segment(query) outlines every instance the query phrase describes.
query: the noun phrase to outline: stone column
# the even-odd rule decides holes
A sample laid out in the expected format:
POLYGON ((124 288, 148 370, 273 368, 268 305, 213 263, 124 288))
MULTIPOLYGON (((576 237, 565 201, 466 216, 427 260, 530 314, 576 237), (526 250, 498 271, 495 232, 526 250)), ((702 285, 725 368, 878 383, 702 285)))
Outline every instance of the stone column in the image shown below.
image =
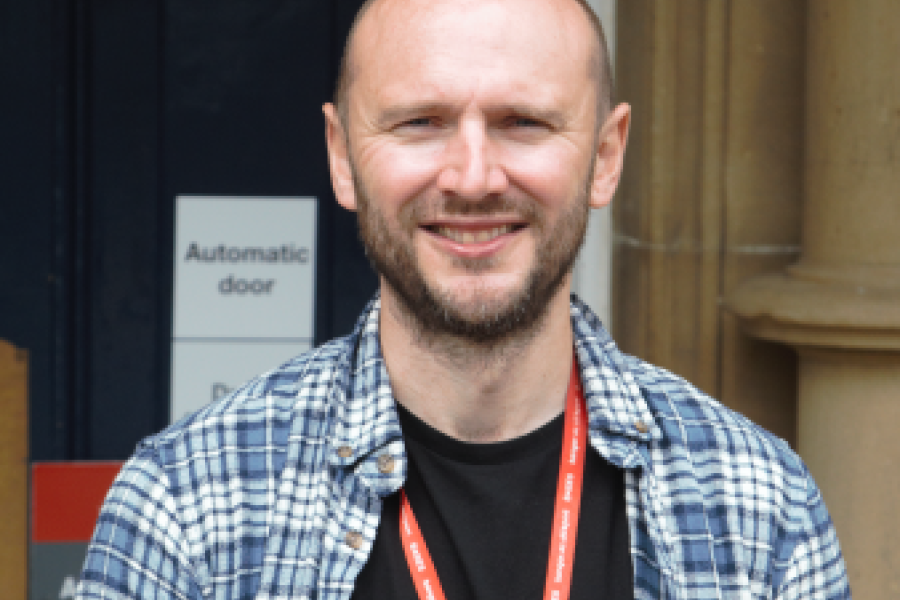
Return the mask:
POLYGON ((900 328, 900 39, 896 35, 900 6, 896 0, 816 0, 808 4, 803 232, 801 260, 781 274, 759 277, 739 289, 728 302, 748 332, 760 338, 785 343, 799 350, 799 378, 798 449, 820 486, 842 543, 856 599, 900 598, 900 328))
POLYGON ((670 369, 783 438, 794 441, 796 429, 796 357, 788 348, 743 335, 734 316, 723 310, 722 298, 747 279, 780 270, 797 259, 800 243, 806 3, 780 0, 625 0, 618 3, 617 87, 620 99, 633 105, 633 122, 622 182, 613 205, 614 249, 612 333, 623 350, 670 369))

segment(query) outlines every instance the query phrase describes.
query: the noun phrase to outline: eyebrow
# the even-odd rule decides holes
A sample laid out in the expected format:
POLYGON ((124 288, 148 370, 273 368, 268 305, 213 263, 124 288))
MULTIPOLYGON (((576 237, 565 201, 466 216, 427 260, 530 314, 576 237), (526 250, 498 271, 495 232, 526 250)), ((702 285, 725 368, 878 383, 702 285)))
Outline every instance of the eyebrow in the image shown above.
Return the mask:
POLYGON ((380 112, 377 118, 377 124, 381 127, 387 127, 406 120, 415 116, 426 114, 445 114, 452 111, 452 105, 443 103, 426 102, 417 104, 397 105, 392 106, 380 112))
MULTIPOLYGON (((377 124, 382 127, 388 127, 414 117, 424 115, 439 115, 457 112, 456 108, 453 104, 438 102, 424 102, 392 106, 382 111, 377 118, 377 124)), ((530 118, 547 123, 554 127, 562 127, 566 120, 564 113, 555 109, 517 103, 507 103, 487 107, 484 112, 490 117, 496 115, 509 115, 530 118)))
MULTIPOLYGON (((556 109, 517 104, 509 104, 498 107, 497 112, 522 117, 530 118, 542 122, 547 123, 555 128, 561 128, 567 121, 564 113, 556 109)), ((494 111, 488 110, 489 114, 494 111)))

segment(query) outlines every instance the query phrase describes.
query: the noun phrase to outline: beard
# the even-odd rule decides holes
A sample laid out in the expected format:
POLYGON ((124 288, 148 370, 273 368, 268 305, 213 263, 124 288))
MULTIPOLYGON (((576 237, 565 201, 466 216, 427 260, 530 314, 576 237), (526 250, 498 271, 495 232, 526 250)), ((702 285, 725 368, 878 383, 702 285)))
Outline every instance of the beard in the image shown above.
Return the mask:
MULTIPOLYGON (((427 337, 447 336, 478 345, 489 346, 536 331, 547 312, 550 303, 571 270, 585 237, 589 210, 588 199, 590 184, 589 178, 552 228, 542 217, 536 202, 530 199, 489 198, 477 203, 452 198, 433 201, 418 199, 401 208, 396 225, 389 223, 354 171, 357 200, 359 234, 369 260, 397 298, 400 310, 413 324, 419 333, 427 337), (483 216, 499 213, 514 214, 528 224, 537 240, 530 268, 520 285, 510 292, 494 290, 477 284, 464 299, 460 289, 444 289, 429 283, 416 256, 412 237, 419 223, 434 215, 483 216)), ((486 273, 496 265, 496 258, 457 258, 453 266, 473 274, 486 273)))

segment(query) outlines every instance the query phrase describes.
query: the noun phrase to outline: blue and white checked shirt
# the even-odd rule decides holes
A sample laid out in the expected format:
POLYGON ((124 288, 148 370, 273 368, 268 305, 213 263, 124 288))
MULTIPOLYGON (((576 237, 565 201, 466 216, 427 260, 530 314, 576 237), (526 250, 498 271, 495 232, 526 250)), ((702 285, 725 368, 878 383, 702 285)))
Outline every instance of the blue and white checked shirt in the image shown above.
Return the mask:
MULTIPOLYGON (((120 473, 105 502, 85 563, 77 599, 347 599, 369 554, 378 528, 382 497, 398 490, 405 481, 406 461, 402 435, 379 342, 379 302, 369 305, 353 334, 302 355, 142 443, 120 473), (396 468, 386 475, 379 470, 378 457, 394 456, 396 468)), ((620 352, 590 310, 574 298, 571 308, 578 362, 589 411, 591 446, 607 460, 624 469, 636 599, 850 599, 845 569, 832 524, 817 488, 802 462, 785 443, 724 408, 679 378, 620 352)))

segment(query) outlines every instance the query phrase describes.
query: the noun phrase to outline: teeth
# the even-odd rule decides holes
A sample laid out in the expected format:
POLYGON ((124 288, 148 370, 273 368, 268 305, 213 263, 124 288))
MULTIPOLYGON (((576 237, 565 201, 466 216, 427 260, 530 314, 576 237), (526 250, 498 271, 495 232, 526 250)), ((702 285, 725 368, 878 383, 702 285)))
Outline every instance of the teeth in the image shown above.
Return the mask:
POLYGON ((495 238, 512 231, 512 225, 506 225, 490 229, 475 231, 462 231, 443 226, 437 228, 437 233, 456 242, 466 244, 487 242, 495 238))

